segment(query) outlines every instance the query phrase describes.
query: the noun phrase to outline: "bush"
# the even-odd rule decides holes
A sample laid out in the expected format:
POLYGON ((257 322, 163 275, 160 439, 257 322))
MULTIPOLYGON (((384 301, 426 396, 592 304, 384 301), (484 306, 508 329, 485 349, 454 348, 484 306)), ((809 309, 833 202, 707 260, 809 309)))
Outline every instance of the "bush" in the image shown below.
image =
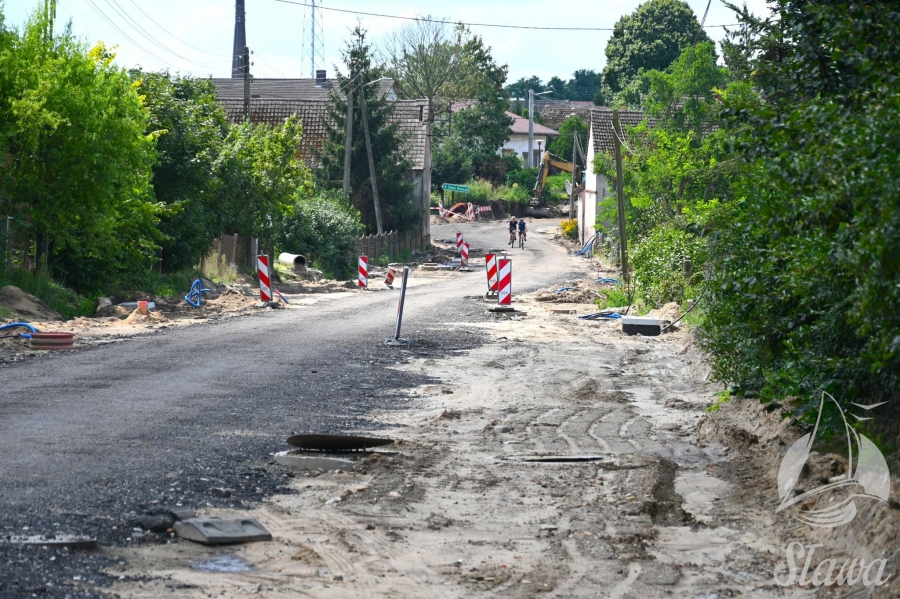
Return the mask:
POLYGON ((523 204, 528 202, 531 197, 530 191, 516 184, 511 185, 513 186, 502 186, 497 189, 496 196, 510 204, 523 204))
POLYGON ((699 284, 702 280, 700 273, 706 258, 706 244, 704 239, 691 235, 684 231, 670 226, 655 229, 651 234, 637 245, 631 256, 631 264, 634 269, 634 277, 643 300, 653 307, 659 307, 668 302, 683 303, 688 286, 699 284), (683 260, 692 260, 694 275, 690 281, 686 280, 683 273, 683 260))
POLYGON ((284 217, 276 232, 276 242, 281 250, 300 253, 306 256, 309 261, 317 264, 328 277, 341 278, 350 274, 353 268, 349 258, 353 253, 356 240, 363 232, 359 214, 348 205, 347 198, 338 192, 319 190, 312 197, 298 199, 293 206, 292 214, 284 217))
POLYGON ((510 187, 517 185, 522 188, 527 190, 530 195, 536 183, 539 172, 537 168, 524 168, 507 173, 506 185, 510 187))
POLYGON ((572 241, 578 241, 579 237, 578 232, 578 224, 577 219, 573 219, 569 220, 565 220, 560 223, 560 227, 562 231, 564 237, 572 241))
POLYGON ((494 189, 489 181, 482 179, 473 179, 466 183, 470 191, 466 196, 465 201, 475 204, 487 205, 494 196, 494 189))

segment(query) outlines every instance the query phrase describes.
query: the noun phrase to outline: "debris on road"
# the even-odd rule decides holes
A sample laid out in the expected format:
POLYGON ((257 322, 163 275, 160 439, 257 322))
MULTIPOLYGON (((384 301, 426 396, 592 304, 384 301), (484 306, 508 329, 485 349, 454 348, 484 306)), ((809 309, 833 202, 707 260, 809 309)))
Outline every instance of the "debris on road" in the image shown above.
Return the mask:
POLYGON ((272 540, 272 535, 255 518, 247 517, 198 517, 180 521, 174 523, 174 530, 179 537, 207 545, 231 544, 272 540))

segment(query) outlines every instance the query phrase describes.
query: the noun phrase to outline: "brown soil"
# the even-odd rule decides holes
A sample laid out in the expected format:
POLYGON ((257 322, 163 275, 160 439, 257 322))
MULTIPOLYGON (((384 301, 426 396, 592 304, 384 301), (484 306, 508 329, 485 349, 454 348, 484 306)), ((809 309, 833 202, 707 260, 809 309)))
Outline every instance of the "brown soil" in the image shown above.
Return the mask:
POLYGON ((17 287, 10 285, 0 289, 0 308, 11 313, 19 319, 27 322, 36 321, 57 321, 62 320, 62 316, 51 309, 37 297, 23 291, 17 287))

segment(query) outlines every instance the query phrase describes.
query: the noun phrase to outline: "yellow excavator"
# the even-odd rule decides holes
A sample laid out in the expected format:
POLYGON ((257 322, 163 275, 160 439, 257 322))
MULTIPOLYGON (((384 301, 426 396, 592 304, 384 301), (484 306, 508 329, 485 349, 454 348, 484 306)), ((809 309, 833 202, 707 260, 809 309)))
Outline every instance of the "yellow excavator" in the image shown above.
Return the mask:
MULTIPOLYGON (((582 175, 582 171, 581 167, 551 154, 549 151, 545 151, 542 156, 539 168, 539 173, 534 188, 531 200, 529 204, 531 209, 535 212, 541 212, 541 208, 546 211, 546 203, 544 200, 544 189, 552 167, 571 174, 574 170, 576 185, 575 193, 576 197, 583 190, 582 175)), ((567 183, 567 192, 570 192, 570 184, 567 183)))

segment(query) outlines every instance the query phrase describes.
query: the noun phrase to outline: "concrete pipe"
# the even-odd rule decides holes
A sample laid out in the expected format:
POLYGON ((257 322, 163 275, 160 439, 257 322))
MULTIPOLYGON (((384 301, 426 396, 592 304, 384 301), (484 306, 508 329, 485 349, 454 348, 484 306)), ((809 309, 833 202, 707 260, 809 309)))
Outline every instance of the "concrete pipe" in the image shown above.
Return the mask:
POLYGON ((301 271, 306 270, 307 266, 307 259, 302 255, 298 255, 287 253, 281 253, 278 258, 278 262, 284 265, 291 266, 294 270, 301 271))

